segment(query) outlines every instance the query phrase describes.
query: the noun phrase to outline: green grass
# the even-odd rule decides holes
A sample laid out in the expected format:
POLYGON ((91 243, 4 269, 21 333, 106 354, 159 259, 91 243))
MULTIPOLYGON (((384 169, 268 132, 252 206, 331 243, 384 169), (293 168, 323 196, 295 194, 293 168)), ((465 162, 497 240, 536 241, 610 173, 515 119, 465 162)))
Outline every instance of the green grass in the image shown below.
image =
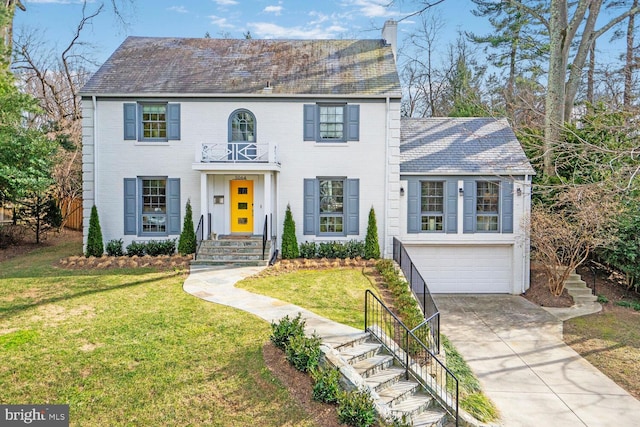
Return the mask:
POLYGON ((262 357, 262 347, 268 340, 270 329, 269 324, 244 312, 200 300, 183 292, 184 275, 179 272, 155 272, 151 270, 119 270, 88 272, 63 270, 53 267, 52 263, 61 257, 80 253, 79 245, 75 243, 52 248, 43 248, 27 255, 0 263, 0 394, 0 403, 7 404, 69 404, 71 426, 158 426, 162 425, 263 426, 314 426, 310 416, 291 400, 289 393, 269 372, 262 357))
MULTIPOLYGON (((236 286, 250 291, 293 303, 335 321, 362 329, 364 322, 364 294, 366 289, 372 289, 376 294, 377 291, 360 269, 343 268, 331 270, 301 270, 276 276, 270 275, 248 278, 240 282, 236 286)), ((475 417, 484 422, 489 422, 498 419, 498 411, 494 404, 482 393, 479 382, 462 357, 443 335, 443 343, 446 353, 448 368, 458 377, 460 386, 460 406, 475 417)), ((409 298, 411 304, 395 304, 404 308, 405 314, 410 313, 407 317, 413 317, 419 309, 414 299, 409 298)), ((394 285, 410 293, 404 281, 394 285)), ((392 271, 397 276, 394 268, 387 266, 387 272, 392 271)))
POLYGON ((325 270, 300 270, 285 274, 274 276, 263 276, 248 278, 236 284, 237 287, 256 293, 273 297, 305 308, 319 315, 356 328, 364 328, 364 304, 365 290, 369 289, 375 291, 369 280, 364 274, 362 269, 348 268, 325 270))

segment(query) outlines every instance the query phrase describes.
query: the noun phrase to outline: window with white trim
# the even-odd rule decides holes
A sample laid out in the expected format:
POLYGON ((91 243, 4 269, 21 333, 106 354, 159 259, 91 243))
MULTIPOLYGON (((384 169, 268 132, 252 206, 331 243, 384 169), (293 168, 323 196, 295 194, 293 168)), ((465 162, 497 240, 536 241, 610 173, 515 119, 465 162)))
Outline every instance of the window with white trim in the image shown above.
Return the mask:
POLYGON ((427 231, 442 232, 444 229, 444 182, 440 181, 421 181, 421 231, 427 231))
POLYGON ((236 110, 230 117, 230 124, 229 128, 230 130, 229 141, 234 142, 240 142, 247 141, 251 142, 256 140, 256 121, 254 116, 249 110, 236 110))
POLYGON ((142 233, 166 233, 167 215, 167 196, 166 179, 141 179, 142 193, 141 195, 142 199, 141 203, 142 209, 142 233))
POLYGON ((141 104, 141 118, 142 140, 163 140, 167 139, 167 104, 146 104, 141 104))
POLYGON ((320 179, 319 182, 319 228, 320 234, 344 234, 344 225, 345 221, 344 214, 344 180, 330 179, 320 179))
POLYGON ((345 105, 319 105, 319 131, 320 139, 324 141, 344 141, 344 121, 345 115, 344 113, 345 105))
POLYGON ((493 231, 499 231, 499 212, 500 186, 499 182, 493 181, 476 181, 476 231, 482 232, 493 231))

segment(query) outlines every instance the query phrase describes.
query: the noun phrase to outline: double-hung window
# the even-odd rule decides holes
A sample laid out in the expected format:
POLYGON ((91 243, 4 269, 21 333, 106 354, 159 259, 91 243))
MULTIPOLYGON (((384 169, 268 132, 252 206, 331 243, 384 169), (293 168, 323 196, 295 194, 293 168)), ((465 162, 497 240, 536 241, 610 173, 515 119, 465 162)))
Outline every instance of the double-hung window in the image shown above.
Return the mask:
POLYGON ((127 103, 123 104, 124 116, 124 140, 137 140, 143 142, 163 142, 180 139, 180 104, 163 102, 141 102, 137 103, 127 103))
POLYGON ((353 179, 342 177, 319 177, 317 178, 304 179, 304 214, 303 233, 307 235, 328 236, 359 235, 359 179, 353 179))
POLYGON ((421 231, 433 231, 440 232, 444 230, 444 182, 440 181, 421 181, 421 231))
POLYGON ((345 115, 344 113, 345 105, 319 105, 319 131, 320 139, 324 141, 344 141, 344 119, 345 115))
POLYGON ((180 234, 181 229, 180 212, 181 208, 180 201, 180 179, 156 176, 148 177, 124 178, 124 234, 142 236, 163 236, 180 234))
POLYGON ((343 234, 344 230, 344 180, 328 179, 319 179, 319 228, 320 234, 343 234))
POLYGON ((167 105, 165 104, 141 104, 141 117, 142 139, 155 140, 165 140, 167 137, 167 111, 166 113, 167 105))
POLYGON ((303 139, 307 141, 326 142, 324 143, 355 141, 359 141, 360 115, 360 106, 356 104, 335 103, 304 104, 304 116, 303 139))
POLYGON ((141 179, 142 193, 141 195, 142 199, 142 233, 166 233, 167 215, 167 184, 166 179, 141 179))
POLYGON ((478 181, 476 184, 476 231, 499 231, 499 210, 500 188, 499 182, 489 181, 478 181))

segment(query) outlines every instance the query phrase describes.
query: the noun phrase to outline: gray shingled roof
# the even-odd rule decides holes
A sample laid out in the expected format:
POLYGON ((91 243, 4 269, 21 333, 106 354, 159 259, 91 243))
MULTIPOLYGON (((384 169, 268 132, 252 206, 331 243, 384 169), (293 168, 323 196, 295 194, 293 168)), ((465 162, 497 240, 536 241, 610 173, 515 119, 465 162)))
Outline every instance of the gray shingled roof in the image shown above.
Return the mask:
POLYGON ((112 94, 260 94, 269 81, 273 94, 286 95, 292 94, 369 96, 375 95, 400 97, 400 84, 391 48, 381 40, 264 40, 128 37, 122 44, 91 78, 81 91, 83 95, 112 94))
POLYGON ((435 174, 450 175, 454 174, 469 175, 515 175, 534 174, 534 171, 506 119, 480 118, 448 118, 403 118, 401 122, 400 171, 405 174, 435 174))

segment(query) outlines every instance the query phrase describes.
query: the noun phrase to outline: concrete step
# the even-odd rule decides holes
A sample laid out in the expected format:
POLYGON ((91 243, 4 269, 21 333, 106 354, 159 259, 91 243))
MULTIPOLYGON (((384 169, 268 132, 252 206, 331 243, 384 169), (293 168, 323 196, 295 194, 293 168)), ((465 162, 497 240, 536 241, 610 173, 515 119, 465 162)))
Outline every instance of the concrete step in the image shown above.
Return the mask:
POLYGON ((390 405, 391 410, 391 414, 400 417, 404 416, 408 418, 412 418, 425 412, 431 407, 433 400, 431 397, 424 393, 414 393, 400 401, 390 405))
POLYGON ((377 391, 382 391, 384 388, 389 387, 395 383, 405 379, 404 378, 405 371, 403 368, 396 366, 392 366, 388 368, 373 374, 369 376, 366 380, 367 384, 373 389, 377 391))
POLYGON ((364 342, 349 347, 343 348, 339 350, 341 356, 351 364, 355 363, 362 360, 367 359, 376 355, 380 353, 382 348, 382 344, 371 342, 364 342))
POLYGON ((393 356, 390 355, 380 354, 367 359, 356 362, 351 365, 356 371, 359 374, 366 379, 367 377, 390 367, 393 365, 393 356))
POLYGON ((431 408, 411 418, 413 427, 436 427, 455 426, 455 422, 451 422, 449 425, 449 418, 447 413, 443 409, 435 408, 431 408))
MULTIPOLYGON (((420 389, 420 384, 415 381, 402 379, 384 387, 377 392, 382 401, 390 405, 395 405, 410 397, 415 395, 420 389)), ((432 398, 430 396, 424 395, 430 399, 432 398)))
POLYGON ((231 267, 235 266, 239 267, 252 266, 264 266, 268 265, 269 260, 247 260, 239 259, 229 260, 203 259, 199 259, 190 261, 190 266, 224 266, 231 267))
POLYGON ((581 304, 592 303, 597 301, 597 296, 595 295, 590 294, 588 295, 580 295, 576 296, 572 295, 575 304, 581 304))

